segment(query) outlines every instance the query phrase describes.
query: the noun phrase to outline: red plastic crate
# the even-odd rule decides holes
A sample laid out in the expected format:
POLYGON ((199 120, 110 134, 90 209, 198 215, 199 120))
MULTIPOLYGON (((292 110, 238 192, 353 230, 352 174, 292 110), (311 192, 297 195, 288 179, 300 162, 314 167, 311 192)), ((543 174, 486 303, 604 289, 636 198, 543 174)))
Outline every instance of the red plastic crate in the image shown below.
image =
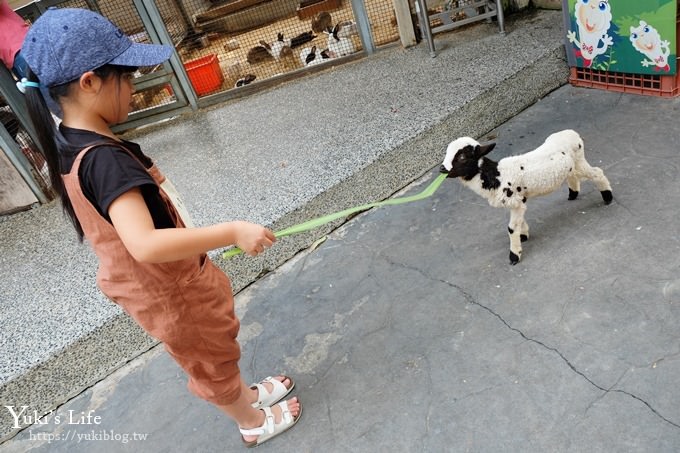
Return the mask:
MULTIPOLYGON (((603 89, 611 91, 662 97, 674 97, 680 95, 680 66, 676 65, 676 75, 648 75, 603 71, 587 68, 571 67, 569 81, 573 86, 603 89)), ((678 13, 676 24, 676 42, 680 43, 680 7, 678 13)), ((676 50, 680 46, 676 45, 676 50)))
POLYGON ((621 92, 644 95, 649 95, 663 97, 672 97, 680 95, 680 72, 673 75, 647 75, 602 71, 586 68, 571 67, 569 81, 572 85, 581 87, 605 89, 611 91, 621 92))
POLYGON ((219 65, 219 61, 216 54, 211 54, 204 57, 184 63, 184 66, 197 95, 202 96, 210 93, 220 88, 224 80, 224 77, 219 65))

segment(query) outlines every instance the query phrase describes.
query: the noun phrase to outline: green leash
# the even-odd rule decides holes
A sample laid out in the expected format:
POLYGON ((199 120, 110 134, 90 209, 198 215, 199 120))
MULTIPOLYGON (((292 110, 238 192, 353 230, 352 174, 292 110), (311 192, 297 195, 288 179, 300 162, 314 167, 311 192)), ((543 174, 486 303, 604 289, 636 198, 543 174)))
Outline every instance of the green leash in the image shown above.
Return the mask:
MULTIPOLYGON (((350 208, 318 218, 313 219, 303 223, 289 227, 274 233, 275 237, 278 238, 300 233, 308 231, 338 219, 376 207, 402 204, 421 200, 429 197, 434 194, 438 188, 446 178, 447 174, 442 173, 426 188, 421 192, 415 195, 385 200, 350 208)), ((235 247, 223 252, 222 257, 227 259, 243 252, 240 248, 235 247)))

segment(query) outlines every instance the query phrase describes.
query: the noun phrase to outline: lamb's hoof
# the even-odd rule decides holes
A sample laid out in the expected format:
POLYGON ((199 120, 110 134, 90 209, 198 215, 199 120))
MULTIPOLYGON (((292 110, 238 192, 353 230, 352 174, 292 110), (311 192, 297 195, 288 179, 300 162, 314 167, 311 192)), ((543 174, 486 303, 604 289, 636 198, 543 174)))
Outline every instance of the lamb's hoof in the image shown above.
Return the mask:
POLYGON ((521 234, 520 237, 521 242, 526 242, 528 240, 528 236, 524 234, 521 234))
POLYGON ((569 192, 568 200, 575 200, 577 197, 579 192, 577 191, 573 191, 570 187, 569 192))
POLYGON ((610 204, 611 203, 613 199, 613 195, 611 190, 603 190, 605 191, 601 191, 601 195, 606 205, 610 204))
POLYGON ((509 255, 510 263, 512 265, 516 265, 519 261, 519 256, 514 253, 511 251, 509 255))

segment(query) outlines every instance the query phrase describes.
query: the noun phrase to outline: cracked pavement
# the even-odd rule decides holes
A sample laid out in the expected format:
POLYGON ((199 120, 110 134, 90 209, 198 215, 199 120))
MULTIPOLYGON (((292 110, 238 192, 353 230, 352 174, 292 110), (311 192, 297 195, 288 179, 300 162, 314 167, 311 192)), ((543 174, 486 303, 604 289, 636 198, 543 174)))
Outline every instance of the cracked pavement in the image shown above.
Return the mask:
MULTIPOLYGON (((353 452, 399 451, 452 452, 675 452, 680 450, 680 329, 680 236, 677 222, 680 131, 677 127, 680 100, 643 97, 564 86, 491 133, 498 145, 489 157, 496 159, 537 147, 550 132, 569 127, 583 134, 588 162, 603 169, 613 185, 614 202, 606 207, 592 184, 584 181, 578 200, 568 202, 566 185, 554 194, 529 201, 526 218, 532 230, 519 265, 508 265, 507 211, 489 207, 485 201, 453 180, 446 180, 434 196, 423 201, 376 209, 354 217, 315 249, 301 254, 236 296, 241 323, 242 371, 248 381, 283 372, 294 377, 304 409, 303 419, 291 431, 261 446, 258 451, 353 452)), ((226 416, 188 393, 182 372, 158 346, 58 409, 58 414, 96 412, 102 423, 95 426, 63 426, 48 417, 44 425, 32 426, 1 447, 9 451, 101 452, 124 451, 241 451, 238 433, 226 416), (148 434, 145 441, 73 441, 72 430, 148 434), (63 436, 61 440, 45 441, 48 434, 63 436)), ((437 175, 433 171, 403 193, 416 194, 437 175)))

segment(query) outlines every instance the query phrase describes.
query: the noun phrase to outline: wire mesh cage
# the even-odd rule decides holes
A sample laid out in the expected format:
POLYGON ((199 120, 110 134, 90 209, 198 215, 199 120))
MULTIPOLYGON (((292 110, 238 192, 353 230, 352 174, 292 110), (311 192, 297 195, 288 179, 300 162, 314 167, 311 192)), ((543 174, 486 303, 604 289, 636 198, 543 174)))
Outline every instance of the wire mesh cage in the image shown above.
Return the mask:
MULTIPOLYGON (((327 63, 363 51, 351 0, 156 0, 154 4, 160 14, 164 27, 171 39, 194 91, 200 97, 237 89, 252 82, 264 80, 311 66, 327 63)), ((135 42, 147 43, 151 40, 137 9, 139 0, 44 0, 57 7, 84 8, 93 10, 107 17, 135 42)), ((171 83, 145 83, 162 69, 162 65, 155 68, 138 68, 135 81, 137 91, 133 100, 133 114, 175 103, 178 99, 171 83)), ((380 46, 397 41, 399 36, 392 0, 363 0, 374 45, 380 46)), ((32 10, 23 15, 30 21, 35 20, 32 10)))
POLYGON ((397 20, 391 0, 365 0, 365 7, 368 15, 374 42, 376 46, 383 46, 395 42, 399 40, 399 33, 397 20))
MULTIPOLYGON (((236 89, 245 85, 310 66, 326 63, 362 51, 362 46, 350 0, 243 0, 211 1, 205 8, 203 0, 185 0, 185 3, 193 3, 192 25, 193 29, 178 49, 198 96, 221 90, 236 89)), ((378 45, 398 40, 398 35, 390 0, 369 0, 367 7, 378 45)))
MULTIPOLYGON (((86 3, 82 0, 69 0, 59 5, 63 7, 73 7, 90 8, 103 15, 114 23, 133 41, 139 43, 152 43, 149 35, 132 0, 94 1, 90 0, 86 3)), ((140 112, 161 106, 171 104, 177 100, 170 84, 154 85, 149 86, 143 82, 149 79, 151 75, 162 70, 163 65, 139 68, 135 73, 136 92, 133 96, 132 113, 140 112)), ((190 28, 189 19, 180 1, 170 0, 156 0, 156 4, 166 29, 174 45, 181 43, 189 33, 190 28)))
MULTIPOLYGON (((99 1, 95 0, 67 0, 63 1, 50 2, 52 7, 90 9, 106 17, 119 27, 133 41, 139 43, 152 43, 148 33, 132 0, 99 1)), ((164 105, 169 105, 177 100, 170 84, 164 84, 160 86, 143 82, 153 77, 153 74, 162 70, 163 64, 153 67, 139 68, 135 73, 136 92, 133 96, 132 113, 140 112, 164 105)), ((174 44, 179 44, 184 40, 190 30, 188 19, 185 13, 180 7, 181 3, 171 0, 157 0, 157 5, 165 26, 174 44)), ((40 14, 39 9, 30 4, 26 8, 22 8, 16 11, 30 24, 36 20, 40 14)))
MULTIPOLYGON (((247 84, 359 51, 361 47, 348 0, 236 0, 221 2, 211 2, 207 9, 200 10, 192 16, 194 29, 178 49, 193 85, 199 95, 208 94, 215 91, 238 88, 247 84), (330 40, 329 35, 340 21, 345 23, 337 28, 335 37, 330 40)), ((197 0, 185 0, 192 3, 197 0)))

